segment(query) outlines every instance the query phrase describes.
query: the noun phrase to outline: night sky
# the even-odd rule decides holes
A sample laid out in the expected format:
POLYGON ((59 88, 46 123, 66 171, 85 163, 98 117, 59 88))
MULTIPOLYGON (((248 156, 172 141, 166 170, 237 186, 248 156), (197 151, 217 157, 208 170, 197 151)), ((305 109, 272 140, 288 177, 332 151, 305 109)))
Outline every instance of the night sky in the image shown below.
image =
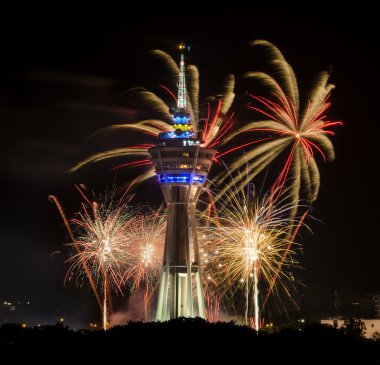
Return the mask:
MULTIPOLYGON (((380 34, 376 12, 371 7, 348 5, 333 8, 315 3, 315 13, 294 8, 277 8, 243 2, 230 2, 228 7, 219 2, 205 9, 192 5, 176 14, 175 8, 147 7, 134 11, 128 7, 53 8, 49 10, 37 7, 4 9, 0 25, 1 43, 0 94, 2 197, 1 202, 0 301, 30 301, 29 319, 44 322, 53 321, 62 314, 74 324, 84 323, 100 316, 87 288, 78 288, 72 283, 63 285, 66 266, 67 248, 62 245, 69 241, 57 211, 47 198, 49 194, 56 194, 70 216, 79 209, 80 197, 74 188, 73 183, 83 183, 99 193, 114 182, 121 186, 134 172, 130 170, 110 171, 111 163, 99 163, 71 176, 67 171, 74 163, 96 151, 131 144, 131 134, 89 137, 100 128, 136 118, 136 113, 125 101, 125 91, 132 86, 155 87, 166 80, 165 73, 150 57, 149 49, 160 48, 176 56, 176 46, 183 39, 191 45, 191 61, 200 68, 201 94, 206 95, 218 91, 225 75, 233 72, 238 78, 246 71, 253 70, 258 63, 248 45, 253 39, 266 39, 278 46, 295 71, 302 91, 306 91, 315 73, 333 65, 333 71, 330 81, 336 85, 331 98, 332 104, 328 120, 341 120, 345 125, 335 128, 334 145, 337 159, 332 163, 320 164, 321 188, 312 215, 320 221, 308 221, 315 234, 303 233, 301 239, 304 251, 301 262, 305 270, 298 274, 307 288, 303 290, 305 311, 313 317, 333 312, 334 288, 345 298, 361 294, 380 293, 379 269, 380 246, 378 240, 378 187, 377 138, 379 134, 377 109, 378 103, 379 68, 378 47, 380 34)), ((144 185, 137 195, 142 202, 158 202, 161 198, 159 187, 153 181, 144 185)), ((238 118, 241 105, 236 107, 238 118)))

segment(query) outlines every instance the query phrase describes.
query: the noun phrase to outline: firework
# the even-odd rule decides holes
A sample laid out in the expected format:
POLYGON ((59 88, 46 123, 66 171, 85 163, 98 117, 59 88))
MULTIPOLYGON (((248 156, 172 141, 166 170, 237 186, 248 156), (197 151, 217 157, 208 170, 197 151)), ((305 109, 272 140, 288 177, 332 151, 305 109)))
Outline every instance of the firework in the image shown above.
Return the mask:
MULTIPOLYGON (((270 63, 278 81, 268 74, 261 72, 249 72, 245 76, 262 81, 272 94, 272 98, 268 99, 260 96, 250 95, 251 103, 247 107, 257 112, 263 116, 262 120, 248 123, 228 136, 223 142, 227 142, 243 133, 266 133, 265 138, 256 138, 250 142, 232 149, 230 151, 236 150, 249 145, 250 149, 230 166, 230 173, 233 173, 249 162, 247 173, 239 184, 239 189, 243 189, 249 182, 274 160, 285 153, 287 157, 284 165, 278 177, 273 186, 273 190, 280 194, 288 178, 291 177, 291 187, 289 191, 292 197, 295 208, 291 214, 294 215, 302 186, 306 199, 310 202, 316 201, 320 183, 319 173, 314 153, 320 154, 324 160, 334 160, 334 148, 328 136, 334 134, 329 128, 341 122, 327 122, 325 113, 330 106, 329 95, 334 86, 328 83, 330 74, 326 72, 321 72, 308 96, 308 102, 300 103, 297 83, 294 71, 277 48, 267 41, 255 41, 252 45, 263 47, 270 56, 270 63)), ((221 182, 228 178, 227 173, 221 178, 221 182)), ((222 194, 236 181, 227 185, 222 194)))
POLYGON ((134 225, 134 231, 131 237, 132 244, 131 244, 126 276, 131 288, 132 292, 144 285, 144 300, 145 318, 147 322, 150 318, 150 304, 157 285, 162 266, 164 245, 165 243, 166 219, 166 213, 162 208, 157 211, 139 215, 134 225))
POLYGON ((238 191, 236 189, 226 191, 225 202, 218 202, 222 206, 217 217, 207 218, 211 225, 201 230, 200 240, 203 271, 206 283, 206 289, 220 296, 229 293, 240 295, 244 293, 245 301, 245 320, 247 325, 249 321, 250 304, 253 300, 253 308, 255 329, 259 329, 259 283, 262 282, 261 287, 268 287, 267 296, 280 287, 290 296, 286 283, 290 280, 288 268, 296 265, 294 235, 290 238, 289 234, 294 228, 289 218, 289 213, 294 207, 290 204, 279 200, 277 206, 274 205, 273 195, 269 195, 260 200, 251 192, 238 191))
POLYGON ((112 199, 103 201, 99 203, 95 201, 91 202, 85 195, 82 190, 77 187, 84 199, 81 212, 77 213, 77 217, 68 221, 61 211, 62 216, 69 231, 72 242, 67 245, 73 248, 71 255, 67 261, 70 265, 66 278, 74 276, 79 280, 84 276, 89 280, 96 296, 99 298, 99 288, 103 294, 101 305, 103 317, 103 328, 107 330, 108 305, 111 301, 110 296, 112 289, 122 293, 122 286, 125 281, 125 267, 128 263, 131 245, 131 233, 136 221, 136 213, 121 200, 116 205, 112 199))
MULTIPOLYGON (((235 80, 233 75, 228 76, 221 95, 209 99, 205 114, 205 118, 200 121, 199 87, 199 73, 197 67, 191 64, 187 68, 187 77, 188 81, 187 106, 195 133, 200 133, 202 141, 201 146, 214 148, 233 126, 232 116, 226 117, 234 99, 234 92, 235 80)), ((142 133, 148 137, 156 139, 161 132, 169 132, 174 130, 171 122, 172 116, 169 112, 169 105, 157 95, 146 89, 138 87, 130 90, 129 97, 130 102, 137 108, 141 108, 145 112, 158 118, 139 121, 134 123, 120 124, 107 127, 105 131, 133 130, 142 133)), ((88 164, 116 157, 128 157, 134 160, 115 167, 115 169, 126 167, 149 166, 148 170, 138 177, 136 181, 141 182, 156 175, 149 157, 148 149, 155 144, 140 144, 138 145, 115 149, 95 154, 78 163, 70 170, 73 172, 88 164)), ((169 77, 172 81, 178 82, 179 68, 171 56, 160 50, 154 50, 153 55, 163 62, 169 77)), ((166 92, 176 103, 176 97, 167 86, 160 85, 166 92)))

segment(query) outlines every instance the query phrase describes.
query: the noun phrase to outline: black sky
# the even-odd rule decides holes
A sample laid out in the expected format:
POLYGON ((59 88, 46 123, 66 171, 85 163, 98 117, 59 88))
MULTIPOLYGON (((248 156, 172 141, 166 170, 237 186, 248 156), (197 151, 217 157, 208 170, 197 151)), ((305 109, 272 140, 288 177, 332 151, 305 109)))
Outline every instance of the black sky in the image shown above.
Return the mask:
MULTIPOLYGON (((123 93, 129 87, 138 85, 155 86, 163 77, 147 52, 153 48, 160 48, 174 55, 177 42, 184 40, 192 45, 191 60, 200 68, 202 91, 213 92, 220 79, 228 73, 239 75, 253 68, 256 62, 248 46, 252 39, 266 39, 278 46, 295 70, 303 91, 312 80, 312 75, 332 65, 334 69, 331 80, 335 85, 328 119, 344 121, 333 139, 337 156, 334 164, 320 164, 322 184, 313 215, 324 223, 310 222, 315 235, 303 234, 304 254, 301 261, 305 270, 301 275, 305 285, 306 307, 313 315, 332 310, 334 288, 346 296, 380 292, 378 276, 380 249, 378 238, 378 170, 376 141, 379 132, 377 111, 379 76, 378 57, 379 29, 375 10, 361 5, 328 6, 317 3, 315 11, 242 2, 224 3, 220 2, 206 7, 192 5, 176 14, 175 7, 149 6, 145 3, 136 11, 127 5, 121 7, 93 6, 86 9, 29 7, 4 9, 1 22, 0 117, 2 129, 1 158, 2 175, 0 281, 0 300, 31 300, 42 319, 51 320, 62 313, 75 320, 88 308, 88 290, 75 288, 74 283, 63 287, 66 249, 62 245, 67 239, 58 214, 47 198, 48 194, 58 195, 70 214, 78 208, 79 198, 73 187, 74 183, 85 183, 99 192, 116 178, 107 164, 100 164, 70 176, 66 171, 75 162, 94 151, 130 143, 127 136, 87 138, 101 127, 130 119, 135 115, 127 107, 123 93), (63 253, 50 256, 57 249, 63 253)), ((153 191, 141 193, 141 200, 155 199, 159 191, 153 182, 145 188, 153 191)), ((119 172, 116 181, 119 185, 128 178, 128 172, 119 172)))

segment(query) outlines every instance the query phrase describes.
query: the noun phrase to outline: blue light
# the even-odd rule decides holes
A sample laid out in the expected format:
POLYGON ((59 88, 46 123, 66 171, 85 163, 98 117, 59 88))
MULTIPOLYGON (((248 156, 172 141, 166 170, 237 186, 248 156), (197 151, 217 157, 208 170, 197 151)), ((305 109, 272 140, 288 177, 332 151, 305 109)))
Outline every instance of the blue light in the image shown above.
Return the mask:
MULTIPOLYGON (((189 174, 176 174, 166 175, 166 180, 164 175, 159 174, 159 181, 161 184, 170 183, 190 183, 190 179, 191 175, 189 174)), ((196 175, 194 176, 193 177, 193 183, 203 183, 205 179, 205 176, 201 175, 196 175)))
POLYGON ((167 175, 166 177, 168 182, 171 183, 171 182, 188 183, 190 180, 190 175, 186 174, 181 174, 183 175, 167 175))
POLYGON ((174 120, 174 124, 180 124, 185 125, 189 123, 189 120, 190 118, 178 116, 176 116, 172 119, 174 120))
POLYGON ((178 135, 176 132, 172 131, 170 132, 166 132, 160 133, 160 138, 163 139, 182 139, 191 138, 195 138, 196 134, 193 132, 188 131, 184 131, 180 134, 178 135))
POLYGON ((204 178, 206 178, 202 175, 195 175, 193 178, 193 182, 197 182, 202 183, 204 182, 204 178))

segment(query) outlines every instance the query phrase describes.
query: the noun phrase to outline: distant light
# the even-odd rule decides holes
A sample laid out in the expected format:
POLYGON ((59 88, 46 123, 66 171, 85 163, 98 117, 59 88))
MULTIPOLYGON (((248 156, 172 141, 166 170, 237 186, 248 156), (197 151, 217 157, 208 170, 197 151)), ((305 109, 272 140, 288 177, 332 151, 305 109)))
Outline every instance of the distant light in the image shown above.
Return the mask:
POLYGON ((24 322, 22 325, 22 328, 26 328, 27 326, 26 322, 25 324, 24 322))
POLYGON ((60 322, 64 322, 64 318, 62 316, 59 320, 60 322))

